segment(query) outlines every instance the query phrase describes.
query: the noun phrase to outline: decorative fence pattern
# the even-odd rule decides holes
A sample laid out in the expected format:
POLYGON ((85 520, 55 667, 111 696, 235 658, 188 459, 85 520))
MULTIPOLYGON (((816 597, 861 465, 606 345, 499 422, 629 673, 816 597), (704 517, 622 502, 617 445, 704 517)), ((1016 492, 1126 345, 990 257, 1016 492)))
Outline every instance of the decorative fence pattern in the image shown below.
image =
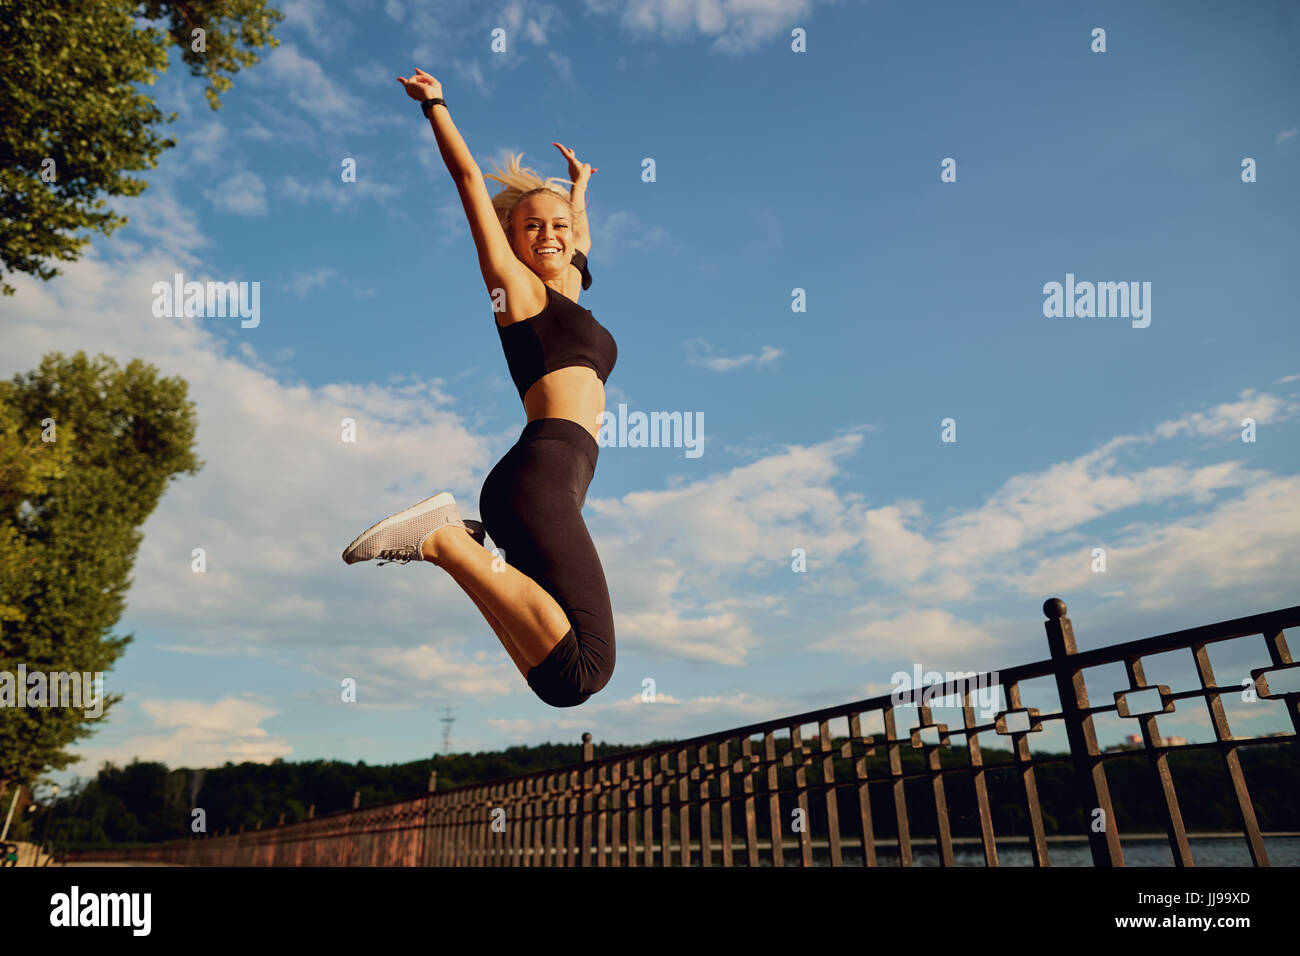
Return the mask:
POLYGON ((1094 866, 1122 866, 1124 859, 1106 770, 1109 761, 1144 759, 1159 795, 1161 813, 1176 866, 1194 865, 1169 759, 1171 751, 1217 751, 1230 784, 1241 828, 1255 866, 1270 863, 1239 755, 1245 747, 1294 743, 1300 738, 1300 693, 1294 689, 1300 672, 1287 647, 1283 629, 1300 624, 1300 606, 1079 653, 1064 602, 1053 598, 1044 604, 1049 659, 901 694, 901 706, 915 703, 920 724, 900 734, 896 702, 888 695, 594 760, 590 733, 584 735, 582 764, 445 791, 408 799, 330 814, 275 828, 166 843, 140 850, 79 852, 74 859, 127 859, 202 865, 568 866, 813 866, 814 843, 828 851, 831 866, 844 866, 846 849, 862 865, 877 866, 879 849, 886 846, 902 866, 913 866, 913 817, 923 816, 932 828, 940 865, 955 865, 949 787, 960 787, 979 812, 970 818, 987 866, 999 865, 989 790, 993 773, 1012 774, 1034 865, 1050 865, 1038 778, 1050 764, 1068 765, 1067 780, 1083 825, 1104 814, 1102 829, 1086 826, 1094 866), (1217 686, 1208 651, 1216 643, 1263 636, 1271 666, 1250 671, 1258 698, 1283 702, 1292 732, 1265 737, 1234 736, 1220 696, 1243 694, 1241 685, 1217 686), (1172 746, 1162 738, 1156 721, 1184 702, 1201 701, 1208 710, 1216 739, 1202 744, 1172 746), (1145 680, 1143 659, 1172 651, 1190 651, 1200 686, 1177 692, 1145 680), (1137 751, 1101 751, 1093 718, 1107 713, 1137 719, 1143 743, 1137 751), (1084 671, 1117 663, 1126 669, 1129 687, 1098 704, 1089 700, 1084 671), (1028 739, 1055 721, 1064 726, 1070 756, 1031 756, 1028 739), (1055 713, 1021 705, 1021 685, 1040 677, 1053 682, 1061 705, 1055 713), (981 733, 1007 738, 1014 763, 986 766, 979 748, 981 733), (963 726, 952 729, 931 719, 934 699, 961 698, 963 726), (976 718, 977 687, 999 686, 1005 704, 989 719, 976 718), (969 764, 944 768, 940 757, 953 734, 963 737, 969 764), (888 768, 883 774, 868 778, 868 757, 888 768), (903 755, 920 750, 922 760, 905 769, 903 755), (863 733, 867 722, 884 727, 880 735, 863 733), (831 722, 842 722, 846 732, 832 735, 831 722), (1144 707, 1139 696, 1159 698, 1144 707))

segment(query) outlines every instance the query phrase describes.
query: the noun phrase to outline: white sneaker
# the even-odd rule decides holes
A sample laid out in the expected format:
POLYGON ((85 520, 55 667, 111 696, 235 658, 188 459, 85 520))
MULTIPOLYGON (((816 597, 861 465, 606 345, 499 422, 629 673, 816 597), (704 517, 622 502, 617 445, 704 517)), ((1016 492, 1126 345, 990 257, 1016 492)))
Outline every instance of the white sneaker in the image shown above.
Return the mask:
POLYGON ((388 562, 407 563, 414 560, 422 560, 421 549, 425 539, 435 531, 449 524, 465 528, 452 495, 445 492, 427 499, 377 523, 357 537, 342 554, 343 560, 351 564, 378 558, 388 562))
POLYGON ((485 528, 481 521, 477 521, 472 519, 464 519, 463 523, 472 538, 481 546, 485 546, 485 528))

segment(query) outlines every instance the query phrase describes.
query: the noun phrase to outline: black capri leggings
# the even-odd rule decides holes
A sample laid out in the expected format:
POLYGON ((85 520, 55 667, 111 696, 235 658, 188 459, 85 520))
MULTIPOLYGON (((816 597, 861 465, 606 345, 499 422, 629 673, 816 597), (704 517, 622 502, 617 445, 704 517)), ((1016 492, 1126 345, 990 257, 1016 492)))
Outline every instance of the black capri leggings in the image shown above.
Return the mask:
POLYGON ((527 673, 527 682, 541 700, 555 707, 579 706, 608 683, 615 664, 614 626, 610 598, 601 563, 581 513, 597 462, 598 446, 591 434, 577 422, 560 418, 541 418, 528 422, 517 442, 488 474, 480 494, 480 512, 484 527, 508 564, 534 579, 563 609, 572 627, 545 659, 527 673))

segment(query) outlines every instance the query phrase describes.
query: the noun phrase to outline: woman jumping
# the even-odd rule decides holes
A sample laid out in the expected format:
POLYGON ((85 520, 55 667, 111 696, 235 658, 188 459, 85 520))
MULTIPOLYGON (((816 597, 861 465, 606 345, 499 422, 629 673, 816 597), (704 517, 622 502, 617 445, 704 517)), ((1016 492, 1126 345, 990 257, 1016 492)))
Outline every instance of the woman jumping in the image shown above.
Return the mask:
POLYGON ((481 523, 462 520, 451 493, 441 493, 379 522, 360 535, 343 553, 344 562, 425 560, 444 568, 477 605, 537 697, 555 707, 579 706, 608 683, 616 661, 612 609, 602 566, 581 513, 598 458, 598 424, 605 405, 604 385, 618 357, 615 340, 576 299, 592 283, 585 260, 591 244, 585 213, 585 191, 593 166, 578 162, 573 151, 556 143, 569 162, 571 192, 567 198, 552 185, 565 180, 540 178, 512 155, 506 172, 491 177, 506 187, 493 198, 488 195, 484 177, 452 121, 438 80, 418 68, 412 78, 397 78, 428 117, 468 219, 510 373, 523 402, 527 422, 518 441, 491 470, 480 492, 481 523), (499 558, 483 547, 484 529, 501 551, 499 558))

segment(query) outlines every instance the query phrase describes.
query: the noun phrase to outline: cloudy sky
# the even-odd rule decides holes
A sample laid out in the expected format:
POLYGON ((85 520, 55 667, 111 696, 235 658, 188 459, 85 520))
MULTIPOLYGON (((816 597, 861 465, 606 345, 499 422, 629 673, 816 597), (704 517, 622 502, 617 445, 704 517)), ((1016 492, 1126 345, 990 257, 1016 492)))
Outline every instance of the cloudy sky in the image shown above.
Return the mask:
MULTIPOLYGON (((594 737, 624 743, 683 737, 885 693, 895 672, 995 669, 1046 657, 1041 602, 1064 598, 1084 649, 1300 603, 1300 360, 1294 292, 1300 172, 1300 14, 1289 3, 1260 3, 1249 19, 1223 4, 964 4, 760 2, 288 2, 280 47, 238 77, 217 113, 176 65, 155 89, 177 137, 142 197, 115 203, 132 221, 49 284, 15 276, 19 294, 0 303, 2 375, 30 369, 50 350, 142 358, 187 381, 199 414, 200 475, 175 482, 145 526, 123 629, 137 636, 107 685, 126 699, 81 750, 79 773, 136 756, 182 767, 271 758, 409 761, 441 749, 441 718, 451 707, 453 750, 594 737), (618 667, 607 689, 578 710, 554 710, 536 700, 468 598, 435 566, 344 566, 340 550, 373 520, 444 489, 475 517, 483 478, 524 426, 455 191, 427 123, 394 80, 418 65, 442 79, 452 114, 484 170, 513 149, 546 175, 566 174, 557 139, 594 164, 590 308, 620 343, 607 407, 703 414, 703 455, 676 448, 603 448, 585 512, 609 580, 617 624, 618 667), (188 279, 260 282, 261 322, 153 317, 151 287, 179 271, 188 279), (1148 326, 1122 318, 1046 318, 1044 284, 1074 281, 1150 283, 1148 326), (357 680, 358 702, 341 702, 340 681, 357 680), (358 422, 357 442, 340 441, 343 418, 358 422), (195 547, 206 549, 207 573, 190 571, 195 547), (792 29, 806 30, 807 52, 791 51, 792 29), (1095 27, 1106 29, 1106 53, 1090 51, 1095 27), (794 548, 807 552, 806 572, 790 569, 794 548), (506 52, 491 52, 493 29, 505 30, 506 52)), ((1259 639, 1214 653, 1224 684, 1267 662, 1259 639)), ((1285 714, 1268 702, 1229 709, 1241 734, 1283 729, 1285 714)), ((1149 680, 1188 686, 1190 656, 1151 660, 1149 680)), ((1206 740, 1207 714, 1184 706, 1161 729, 1206 740)), ((1118 667, 1090 675, 1099 700, 1121 685, 1118 667)), ((1133 720, 1102 720, 1103 743, 1137 730, 1133 720)))

